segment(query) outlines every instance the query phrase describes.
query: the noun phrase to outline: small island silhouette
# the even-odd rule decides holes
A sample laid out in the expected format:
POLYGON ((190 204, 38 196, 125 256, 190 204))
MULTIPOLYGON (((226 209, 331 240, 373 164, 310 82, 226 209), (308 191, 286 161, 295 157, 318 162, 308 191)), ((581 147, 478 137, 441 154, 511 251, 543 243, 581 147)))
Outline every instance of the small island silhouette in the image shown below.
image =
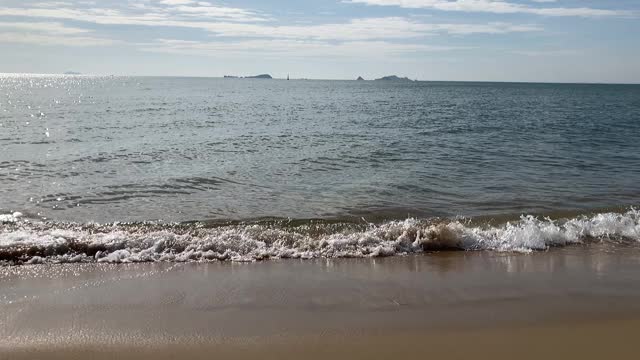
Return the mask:
POLYGON ((268 74, 262 74, 258 75, 252 76, 248 76, 245 78, 256 79, 272 79, 272 76, 268 74))
POLYGON ((406 77, 399 77, 395 75, 391 75, 389 76, 385 76, 381 78, 375 79, 377 81, 414 81, 406 77))
MULTIPOLYGON (((259 74, 261 75, 247 76, 225 75, 224 76, 225 79, 274 79, 270 74, 259 74)), ((396 75, 388 75, 390 76, 385 76, 374 80, 379 81, 397 81, 410 82, 415 81, 405 77, 400 77, 396 75)), ((362 76, 358 76, 356 81, 366 81, 362 76)))

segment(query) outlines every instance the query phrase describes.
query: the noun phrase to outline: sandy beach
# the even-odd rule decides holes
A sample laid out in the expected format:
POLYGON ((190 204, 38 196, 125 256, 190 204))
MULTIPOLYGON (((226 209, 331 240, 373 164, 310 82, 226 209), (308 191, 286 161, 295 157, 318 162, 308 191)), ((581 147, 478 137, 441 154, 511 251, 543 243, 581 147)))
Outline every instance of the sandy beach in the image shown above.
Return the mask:
POLYGON ((0 309, 0 346, 2 359, 59 359, 91 357, 101 359, 231 358, 353 358, 426 357, 536 358, 563 356, 633 358, 637 352, 633 341, 640 323, 640 290, 635 284, 640 253, 632 249, 613 251, 579 247, 529 254, 510 254, 455 252, 380 259, 348 259, 305 261, 289 260, 251 263, 129 264, 80 264, 7 267, 0 269, 2 293, 0 309))
POLYGON ((640 359, 640 99, 640 0, 340 0, 336 1, 82 0, 0 0, 0 360, 191 360, 195 359, 324 360, 358 359, 571 360, 640 359))

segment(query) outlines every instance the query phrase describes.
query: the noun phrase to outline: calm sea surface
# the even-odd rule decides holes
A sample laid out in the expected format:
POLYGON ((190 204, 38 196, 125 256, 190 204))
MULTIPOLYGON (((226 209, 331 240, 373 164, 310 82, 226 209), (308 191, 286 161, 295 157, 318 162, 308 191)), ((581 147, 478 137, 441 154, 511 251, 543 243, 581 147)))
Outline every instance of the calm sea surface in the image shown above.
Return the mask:
POLYGON ((161 220, 165 222, 243 220, 266 218, 313 219, 361 219, 374 222, 409 218, 497 217, 524 214, 584 213, 606 209, 621 209, 640 204, 640 85, 615 85, 346 81, 299 81, 236 79, 2 75, 0 79, 0 214, 22 213, 24 218, 76 223, 161 220))
POLYGON ((471 216, 588 209, 639 204, 640 196, 640 86, 472 83, 239 80, 196 78, 75 77, 8 76, 0 77, 0 210, 17 211, 58 220, 107 221, 242 219, 264 217, 316 218, 373 214, 392 218, 414 216, 471 216))

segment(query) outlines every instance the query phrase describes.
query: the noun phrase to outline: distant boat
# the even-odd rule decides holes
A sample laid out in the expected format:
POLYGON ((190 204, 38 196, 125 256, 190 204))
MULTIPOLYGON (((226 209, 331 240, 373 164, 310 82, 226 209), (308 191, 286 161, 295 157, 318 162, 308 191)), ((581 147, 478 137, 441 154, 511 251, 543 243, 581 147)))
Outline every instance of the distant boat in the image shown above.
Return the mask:
POLYGON ((289 73, 287 76, 287 80, 290 80, 289 73))

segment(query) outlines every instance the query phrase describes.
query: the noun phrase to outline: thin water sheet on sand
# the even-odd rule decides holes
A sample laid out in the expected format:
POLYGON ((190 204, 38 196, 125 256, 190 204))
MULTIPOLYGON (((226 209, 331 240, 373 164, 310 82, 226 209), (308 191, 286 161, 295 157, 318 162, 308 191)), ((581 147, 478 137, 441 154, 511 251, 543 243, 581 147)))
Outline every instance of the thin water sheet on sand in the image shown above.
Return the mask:
POLYGON ((567 248, 532 254, 447 253, 378 259, 285 260, 259 263, 155 264, 75 264, 2 267, 0 309, 0 349, 12 358, 47 357, 80 357, 97 351, 105 358, 172 358, 180 353, 196 358, 206 358, 214 353, 247 357, 264 352, 266 357, 290 358, 303 355, 307 349, 311 358, 326 354, 382 358, 393 350, 411 357, 446 353, 443 347, 454 346, 457 356, 470 355, 473 349, 505 358, 522 345, 528 348, 524 355, 540 354, 588 355, 607 353, 625 355, 633 343, 630 338, 640 316, 640 289, 635 285, 639 275, 640 253, 634 249, 607 251, 593 247, 587 250, 567 248))

